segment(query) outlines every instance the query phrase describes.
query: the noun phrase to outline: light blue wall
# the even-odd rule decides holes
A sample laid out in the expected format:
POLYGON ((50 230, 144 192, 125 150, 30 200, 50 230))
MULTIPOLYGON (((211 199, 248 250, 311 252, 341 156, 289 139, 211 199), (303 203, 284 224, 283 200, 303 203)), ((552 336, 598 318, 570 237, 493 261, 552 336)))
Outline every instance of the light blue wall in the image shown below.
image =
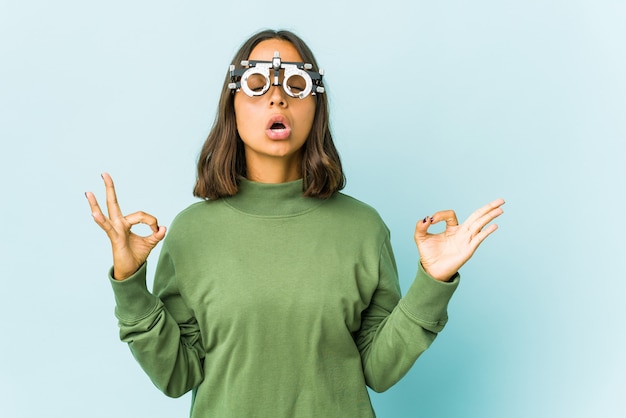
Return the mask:
POLYGON ((0 308, 0 415, 4 417, 186 417, 189 399, 170 400, 156 391, 117 337, 112 297, 105 275, 111 257, 105 236, 92 221, 83 193, 90 189, 103 196, 99 173, 113 173, 124 211, 150 210, 167 226, 178 211, 191 202, 195 159, 211 124, 221 83, 233 52, 250 33, 265 27, 293 29, 308 41, 325 70, 334 132, 349 179, 346 192, 377 207, 391 228, 404 290, 409 286, 418 256, 411 238, 415 221, 439 209, 454 208, 462 218, 490 199, 502 196, 508 201, 499 228, 462 271, 463 281, 451 304, 449 326, 400 384, 372 399, 380 417, 618 417, 626 415, 626 376, 622 261, 624 256, 626 97, 626 5, 617 1, 387 1, 237 2, 228 8, 203 1, 0 1, 0 260, 2 284, 0 308))

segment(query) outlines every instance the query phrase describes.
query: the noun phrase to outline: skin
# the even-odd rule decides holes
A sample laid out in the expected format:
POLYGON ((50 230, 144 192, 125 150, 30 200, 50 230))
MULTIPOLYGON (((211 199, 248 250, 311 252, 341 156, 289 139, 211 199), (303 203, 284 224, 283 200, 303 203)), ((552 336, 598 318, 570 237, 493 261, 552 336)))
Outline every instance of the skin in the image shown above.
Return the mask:
MULTIPOLYGON (((308 137, 312 127, 316 103, 314 96, 310 95, 303 99, 289 97, 281 86, 273 86, 262 96, 249 97, 242 91, 235 93, 234 105, 238 132, 244 145, 249 180, 266 183, 278 183, 296 180, 301 177, 302 147, 308 137), (290 134, 285 138, 276 139, 267 134, 267 126, 275 116, 284 118, 290 127, 290 134)), ((279 51, 281 59, 288 62, 302 62, 303 60, 293 45, 286 41, 274 39, 261 42, 252 51, 249 60, 271 61, 275 51, 279 51)))
MULTIPOLYGON (((249 180, 267 183, 278 183, 292 181, 301 178, 302 147, 311 131, 315 107, 315 97, 309 96, 304 99, 293 98, 287 95, 280 86, 272 86, 264 96, 250 97, 239 91, 235 96, 235 110, 238 131, 244 143, 249 180), (271 119, 278 116, 286 121, 291 129, 286 137, 277 139, 267 132, 267 126, 271 119)), ((420 261, 425 271, 437 280, 448 281, 472 256, 480 244, 497 229, 497 225, 490 223, 503 213, 502 206, 505 200, 497 199, 472 213, 463 223, 459 224, 455 212, 451 210, 440 211, 418 222, 415 229, 414 237, 420 256, 420 261), (440 222, 446 222, 446 228, 442 233, 430 234, 427 229, 440 222)), ((124 280, 136 272, 147 259, 153 248, 165 237, 166 227, 158 225, 157 218, 142 211, 124 216, 118 204, 113 179, 105 172, 102 176, 105 186, 108 217, 103 213, 93 193, 86 193, 94 221, 105 231, 111 243, 113 255, 113 277, 117 280, 124 280), (138 224, 148 225, 153 233, 147 236, 139 236, 131 231, 131 227, 138 224)), ((291 43, 280 40, 269 40, 260 43, 252 52, 249 58, 253 60, 271 60, 276 50, 284 61, 303 61, 291 43)))
POLYGON ((117 280, 123 280, 129 277, 138 270, 141 265, 146 261, 151 251, 165 236, 167 228, 158 225, 157 219, 153 216, 142 211, 123 216, 122 212, 118 203, 112 178, 108 173, 103 173, 102 177, 105 185, 106 195, 106 201, 108 216, 104 215, 93 193, 87 191, 86 196, 91 208, 93 219, 106 233, 111 243, 113 255, 113 277, 117 280), (144 224, 150 227, 152 234, 148 236, 139 236, 131 231, 131 227, 138 224, 144 224))
POLYGON ((456 214, 453 210, 440 211, 418 222, 415 229, 414 238, 420 254, 420 261, 425 271, 437 280, 448 281, 471 257, 482 242, 491 234, 497 230, 498 225, 489 223, 503 213, 501 206, 506 202, 502 199, 496 199, 472 213, 463 223, 459 225, 456 214), (443 232, 436 234, 428 234, 428 227, 440 222, 446 222, 446 227, 443 232))

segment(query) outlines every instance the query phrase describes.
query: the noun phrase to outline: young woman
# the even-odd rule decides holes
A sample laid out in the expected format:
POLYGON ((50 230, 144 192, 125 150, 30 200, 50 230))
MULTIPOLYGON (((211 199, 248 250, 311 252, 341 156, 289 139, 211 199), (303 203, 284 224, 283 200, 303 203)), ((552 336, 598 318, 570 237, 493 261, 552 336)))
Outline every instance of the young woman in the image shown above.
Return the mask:
POLYGON ((146 258, 167 232, 152 215, 140 212, 124 216, 118 205, 111 176, 104 174, 108 217, 103 214, 92 192, 87 195, 95 222, 107 233, 113 247, 113 267, 110 273, 122 340, 128 343, 133 354, 158 388, 171 397, 193 391, 191 417, 374 417, 366 386, 382 392, 400 380, 447 322, 447 304, 459 281, 458 271, 485 238, 498 227, 488 224, 502 212, 500 199, 482 207, 459 226, 454 211, 441 211, 416 223, 415 238, 421 258, 413 285, 402 299, 387 228, 374 209, 338 191, 345 185, 341 164, 329 130, 327 102, 316 61, 305 43, 291 32, 262 31, 249 39, 238 52, 224 84, 216 121, 200 155, 195 195, 204 199, 182 211, 174 221, 161 249, 152 294, 146 287, 146 258), (145 237, 134 235, 129 228, 138 223, 148 224, 154 233, 145 237), (429 226, 446 221, 445 232, 428 234, 429 226))

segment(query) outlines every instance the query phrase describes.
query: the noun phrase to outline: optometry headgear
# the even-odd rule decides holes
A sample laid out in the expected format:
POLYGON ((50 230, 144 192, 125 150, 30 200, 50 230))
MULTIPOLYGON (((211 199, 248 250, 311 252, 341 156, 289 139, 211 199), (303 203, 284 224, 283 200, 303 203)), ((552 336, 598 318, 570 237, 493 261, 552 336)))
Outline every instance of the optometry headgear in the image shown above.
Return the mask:
POLYGON ((230 65, 230 73, 231 81, 228 86, 233 91, 242 91, 250 97, 264 95, 271 86, 282 86, 288 96, 303 99, 310 94, 314 95, 325 92, 322 83, 323 69, 318 72, 312 71, 311 63, 295 62, 282 62, 278 50, 271 61, 244 60, 240 62, 243 68, 236 68, 235 65, 230 65), (279 81, 280 70, 284 71, 282 85, 279 81))

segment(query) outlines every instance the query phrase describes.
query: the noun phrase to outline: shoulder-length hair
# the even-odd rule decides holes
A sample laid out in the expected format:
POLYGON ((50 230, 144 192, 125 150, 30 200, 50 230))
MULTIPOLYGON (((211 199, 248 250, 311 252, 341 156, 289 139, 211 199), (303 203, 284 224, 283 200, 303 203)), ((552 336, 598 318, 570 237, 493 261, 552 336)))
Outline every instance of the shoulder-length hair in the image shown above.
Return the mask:
MULTIPOLYGON (((205 199, 215 199, 234 195, 238 192, 240 179, 247 176, 245 155, 243 143, 238 133, 234 108, 234 94, 228 86, 231 74, 227 73, 222 90, 216 117, 212 128, 202 148, 197 165, 197 179, 193 195, 205 199)), ((316 101, 315 114, 311 131, 303 146, 302 170, 303 182, 303 195, 324 199, 345 187, 345 179, 339 155, 333 141, 329 125, 328 99, 324 93, 315 95, 316 101)), ((242 60, 246 60, 257 45, 265 40, 278 39, 290 42, 297 50, 304 62, 312 64, 314 71, 319 71, 319 67, 312 52, 302 39, 290 31, 265 30, 255 34, 246 41, 235 55, 232 62, 238 65, 242 60)))

